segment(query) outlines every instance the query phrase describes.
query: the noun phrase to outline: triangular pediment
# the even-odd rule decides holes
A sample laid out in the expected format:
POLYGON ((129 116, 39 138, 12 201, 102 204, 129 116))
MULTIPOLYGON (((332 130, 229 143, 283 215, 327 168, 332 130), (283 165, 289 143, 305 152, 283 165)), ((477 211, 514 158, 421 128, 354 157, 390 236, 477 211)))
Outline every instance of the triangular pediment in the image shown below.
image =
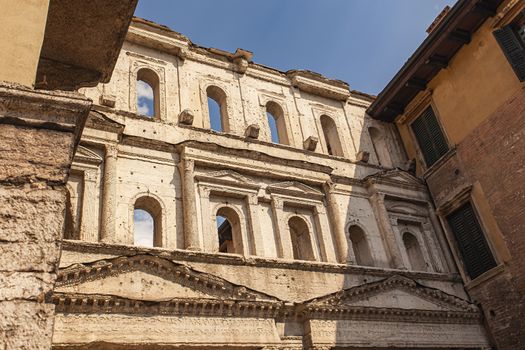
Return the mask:
POLYGON ((398 169, 393 170, 383 171, 369 176, 369 178, 379 180, 394 182, 402 184, 413 185, 422 185, 422 181, 418 178, 405 171, 398 169))
POLYGON ((85 264, 78 264, 59 271, 55 292, 59 293, 111 295, 133 300, 161 301, 187 299, 214 299, 227 300, 274 301, 278 299, 260 292, 255 291, 243 286, 236 285, 228 281, 213 275, 197 271, 185 265, 176 263, 163 258, 147 255, 138 255, 129 257, 122 257, 85 264))
POLYGON ((288 181, 284 182, 272 184, 267 187, 267 191, 271 193, 284 193, 288 192, 290 193, 314 196, 323 196, 322 192, 318 190, 299 182, 295 181, 288 181))
POLYGON ((86 147, 79 145, 76 150, 75 156, 74 157, 74 161, 81 162, 97 164, 101 163, 103 160, 101 156, 92 150, 86 147))
POLYGON ((307 301, 305 305, 313 308, 322 307, 342 309, 357 308, 392 309, 419 310, 432 311, 477 312, 477 307, 467 301, 446 293, 440 290, 424 286, 409 278, 397 275, 377 282, 368 283, 307 301))
POLYGON ((235 182, 246 183, 250 183, 250 180, 246 177, 234 171, 228 170, 221 170, 219 171, 215 171, 207 173, 204 176, 208 178, 212 178, 216 180, 235 182))

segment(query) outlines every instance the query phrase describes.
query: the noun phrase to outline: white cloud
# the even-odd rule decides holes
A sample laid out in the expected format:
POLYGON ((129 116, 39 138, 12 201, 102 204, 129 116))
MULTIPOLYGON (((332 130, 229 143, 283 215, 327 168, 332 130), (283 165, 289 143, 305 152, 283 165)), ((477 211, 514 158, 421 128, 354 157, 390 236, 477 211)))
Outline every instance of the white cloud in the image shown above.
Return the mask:
POLYGON ((139 114, 146 115, 146 116, 150 115, 150 110, 148 104, 144 103, 143 103, 139 101, 138 105, 137 106, 137 111, 139 114))
POLYGON ((153 247, 153 234, 154 226, 153 219, 150 214, 143 210, 138 209, 134 211, 134 245, 140 246, 153 247))
POLYGON ((144 98, 149 100, 153 100, 154 98, 153 90, 151 86, 145 82, 141 80, 137 80, 137 96, 139 99, 144 98))

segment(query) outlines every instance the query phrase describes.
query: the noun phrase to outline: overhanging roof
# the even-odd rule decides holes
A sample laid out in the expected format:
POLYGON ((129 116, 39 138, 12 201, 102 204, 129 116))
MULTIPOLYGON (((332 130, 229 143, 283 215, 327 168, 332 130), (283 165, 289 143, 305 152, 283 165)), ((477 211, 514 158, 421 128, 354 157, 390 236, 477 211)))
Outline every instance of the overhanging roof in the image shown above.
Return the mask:
POLYGON ((486 19, 496 14, 497 8, 504 1, 500 0, 459 0, 436 28, 428 36, 370 106, 366 112, 372 117, 383 121, 392 122, 398 115, 402 113, 407 105, 420 91, 425 90, 427 85, 439 72, 443 68, 447 67, 449 62, 462 46, 469 43, 473 34, 486 19))
POLYGON ((37 74, 37 88, 49 89, 74 90, 80 87, 95 86, 100 82, 105 83, 109 81, 135 9, 138 0, 50 0, 45 32, 37 74))

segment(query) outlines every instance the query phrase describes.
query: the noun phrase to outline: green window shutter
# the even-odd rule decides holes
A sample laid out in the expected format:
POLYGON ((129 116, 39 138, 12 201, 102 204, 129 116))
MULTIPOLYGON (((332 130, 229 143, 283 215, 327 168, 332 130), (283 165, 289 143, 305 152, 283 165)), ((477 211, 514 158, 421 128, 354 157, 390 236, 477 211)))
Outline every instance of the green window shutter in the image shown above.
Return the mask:
POLYGON ((511 25, 509 25, 497 30, 493 33, 497 41, 501 47, 504 53, 515 72, 515 73, 520 81, 525 81, 525 50, 520 39, 517 35, 513 29, 511 25))
POLYGON ((430 107, 422 113, 411 125, 413 131, 415 135, 426 164, 429 167, 442 157, 448 150, 448 145, 433 109, 430 107))
POLYGON ((463 205, 452 213, 447 216, 448 223, 453 232, 465 267, 470 278, 473 279, 496 266, 496 263, 477 218, 470 202, 463 205))

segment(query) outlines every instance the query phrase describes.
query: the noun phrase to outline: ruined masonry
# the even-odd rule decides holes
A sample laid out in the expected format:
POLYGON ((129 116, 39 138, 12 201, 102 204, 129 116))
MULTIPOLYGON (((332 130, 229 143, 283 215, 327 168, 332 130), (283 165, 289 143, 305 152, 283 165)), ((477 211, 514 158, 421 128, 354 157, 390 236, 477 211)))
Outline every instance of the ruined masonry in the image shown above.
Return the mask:
POLYGON ((171 29, 140 19, 133 19, 110 82, 79 91, 94 101, 76 151, 67 186, 66 223, 57 283, 50 298, 56 306, 53 339, 53 349, 171 349, 180 348, 290 349, 369 348, 487 349, 489 344, 478 308, 468 300, 425 185, 408 171, 407 160, 394 126, 371 119, 365 113, 373 97, 349 89, 348 84, 307 71, 283 72, 254 63, 250 52, 239 49, 234 53, 200 47, 171 29), (135 240, 135 211, 141 209, 153 217, 152 247, 140 247, 135 240), (139 89, 145 84, 152 88, 153 101, 150 116, 141 115, 139 89), (218 105, 220 127, 212 125, 208 103, 211 98, 218 105))

